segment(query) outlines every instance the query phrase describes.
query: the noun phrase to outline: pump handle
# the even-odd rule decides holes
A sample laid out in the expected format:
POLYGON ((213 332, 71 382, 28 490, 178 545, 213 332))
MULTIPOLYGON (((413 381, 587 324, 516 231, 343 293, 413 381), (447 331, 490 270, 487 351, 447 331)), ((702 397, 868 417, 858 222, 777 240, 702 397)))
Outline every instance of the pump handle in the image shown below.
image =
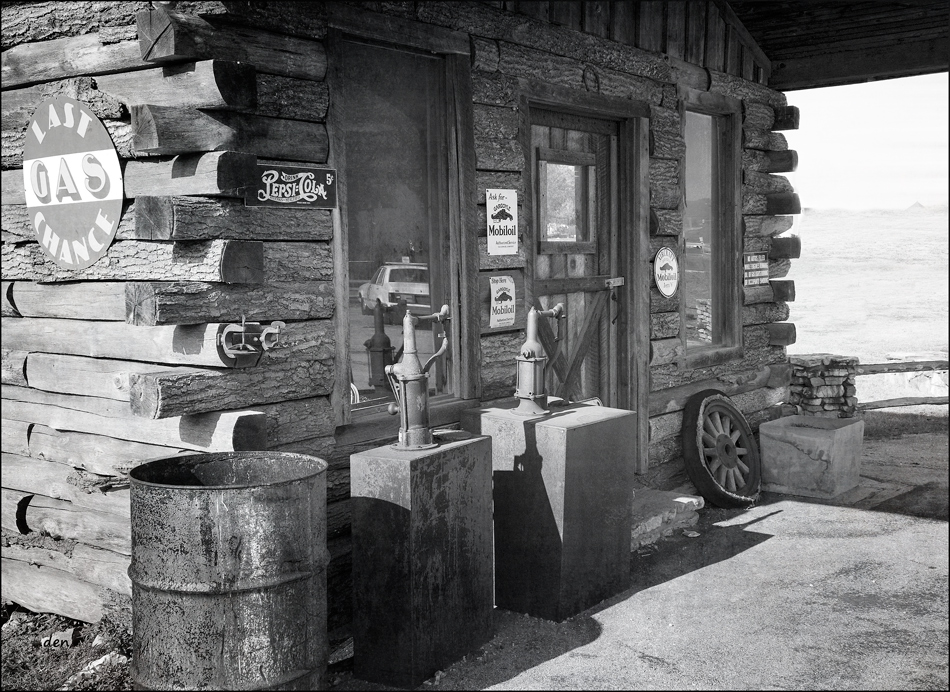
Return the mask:
POLYGON ((546 310, 538 311, 539 316, 552 317, 556 319, 556 331, 555 342, 560 341, 561 339, 561 321, 566 319, 565 309, 563 303, 557 303, 553 308, 546 310))

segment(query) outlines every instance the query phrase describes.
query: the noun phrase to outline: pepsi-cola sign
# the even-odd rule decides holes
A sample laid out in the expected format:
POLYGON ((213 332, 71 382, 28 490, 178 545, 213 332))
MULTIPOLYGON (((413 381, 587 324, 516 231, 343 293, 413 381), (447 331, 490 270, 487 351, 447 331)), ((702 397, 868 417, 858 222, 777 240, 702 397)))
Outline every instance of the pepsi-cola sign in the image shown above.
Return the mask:
POLYGON ((123 180, 118 155, 106 128, 87 106, 72 98, 59 96, 42 102, 31 117, 25 137, 23 174, 26 204, 38 242, 48 256, 60 267, 79 270, 88 267, 105 255, 115 235, 121 215, 123 200, 123 180))

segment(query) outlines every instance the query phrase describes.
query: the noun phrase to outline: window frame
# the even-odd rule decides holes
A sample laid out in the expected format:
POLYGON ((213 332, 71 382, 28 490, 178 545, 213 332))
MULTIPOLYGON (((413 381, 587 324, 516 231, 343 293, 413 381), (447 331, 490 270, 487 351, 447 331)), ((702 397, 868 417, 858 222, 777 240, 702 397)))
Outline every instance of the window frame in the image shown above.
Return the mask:
MULTIPOLYGON (((716 238, 711 261, 717 265, 719 279, 713 286, 714 315, 721 340, 707 346, 686 346, 686 285, 684 281, 680 291, 679 306, 682 327, 680 336, 684 355, 680 361, 682 369, 691 369, 716 365, 743 357, 744 351, 742 333, 742 251, 743 243, 741 165, 742 104, 740 100, 723 95, 679 87, 682 127, 685 141, 685 113, 689 111, 717 118, 718 156, 717 222, 719 231, 716 238)), ((678 242, 678 252, 683 261, 681 270, 685 278, 686 264, 686 234, 680 231, 678 242)), ((685 148, 682 163, 683 204, 685 204, 685 148)))
POLYGON ((456 386, 456 393, 436 396, 430 398, 430 424, 434 427, 458 421, 462 410, 477 405, 478 365, 480 359, 478 299, 478 251, 475 237, 464 230, 473 227, 475 176, 474 128, 470 70, 470 43, 467 35, 460 32, 430 27, 421 32, 416 22, 334 5, 329 15, 326 41, 328 60, 327 82, 332 95, 327 120, 330 149, 328 163, 339 170, 338 207, 333 210, 336 314, 336 337, 337 379, 332 397, 337 427, 335 434, 338 446, 395 437, 397 426, 393 417, 385 413, 367 413, 352 415, 349 399, 350 336, 347 309, 349 294, 349 237, 347 231, 346 163, 344 133, 338 125, 345 117, 346 85, 341 62, 341 45, 348 40, 376 43, 398 49, 428 51, 442 57, 444 69, 445 148, 448 175, 447 226, 448 260, 443 268, 446 293, 449 298, 450 320, 448 324, 449 346, 455 353, 451 374, 456 386))

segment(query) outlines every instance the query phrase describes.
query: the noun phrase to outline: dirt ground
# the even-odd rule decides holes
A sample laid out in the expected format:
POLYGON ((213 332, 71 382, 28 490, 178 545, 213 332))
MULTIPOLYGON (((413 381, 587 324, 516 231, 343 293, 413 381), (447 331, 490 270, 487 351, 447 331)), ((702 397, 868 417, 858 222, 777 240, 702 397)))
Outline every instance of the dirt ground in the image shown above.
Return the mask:
MULTIPOLYGON (((131 612, 115 611, 98 623, 88 624, 49 614, 35 613, 4 603, 0 615, 2 623, 2 690, 132 690, 130 664, 132 654, 131 612), (51 646, 54 640, 68 640, 71 646, 51 646)), ((847 498, 836 498, 833 503, 948 521, 948 422, 946 406, 919 408, 913 411, 869 411, 865 416, 866 429, 862 462, 862 485, 847 498)), ((558 624, 501 610, 495 619, 499 635, 473 656, 483 661, 494 659, 501 665, 513 658, 505 654, 531 643, 534 648, 524 653, 543 661, 572 648, 576 642, 590 638, 590 633, 572 628, 570 622, 558 624), (559 649, 551 656, 537 647, 552 647, 559 649)), ((393 689, 360 681, 352 677, 352 641, 331 641, 331 655, 327 678, 332 690, 382 690, 393 689)), ((459 678, 464 666, 447 678, 440 672, 421 689, 483 689, 479 680, 459 678)), ((505 679, 502 671, 495 671, 494 680, 505 679)))

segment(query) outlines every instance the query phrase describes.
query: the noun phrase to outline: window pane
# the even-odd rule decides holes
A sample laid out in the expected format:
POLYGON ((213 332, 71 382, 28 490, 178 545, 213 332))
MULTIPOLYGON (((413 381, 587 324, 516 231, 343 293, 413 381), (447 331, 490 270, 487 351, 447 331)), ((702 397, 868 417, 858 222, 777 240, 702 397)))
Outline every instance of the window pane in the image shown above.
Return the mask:
POLYGON ((542 198, 545 204, 542 212, 544 241, 565 242, 587 241, 590 237, 589 229, 593 223, 589 215, 594 211, 588 201, 595 193, 594 186, 593 166, 563 164, 541 161, 542 198))
MULTIPOLYGON (((376 408, 395 399, 381 367, 386 363, 399 360, 403 340, 402 319, 407 309, 414 315, 429 315, 445 303, 440 272, 448 244, 444 188, 447 180, 445 156, 443 70, 441 58, 345 41, 342 59, 346 85, 344 126, 350 290, 349 337, 352 410, 376 408), (393 351, 384 348, 387 338, 393 351), (378 321, 375 309, 383 311, 378 321)), ((439 348, 441 329, 425 326, 416 329, 417 354, 423 363, 439 348)), ((443 357, 429 370, 429 394, 452 393, 447 359, 443 357)))
POLYGON ((713 116, 687 111, 685 119, 685 207, 683 219, 685 246, 685 294, 687 346, 717 343, 722 339, 718 333, 717 322, 719 306, 715 305, 716 255, 719 250, 718 203, 716 196, 716 172, 718 164, 716 146, 716 123, 713 116))

